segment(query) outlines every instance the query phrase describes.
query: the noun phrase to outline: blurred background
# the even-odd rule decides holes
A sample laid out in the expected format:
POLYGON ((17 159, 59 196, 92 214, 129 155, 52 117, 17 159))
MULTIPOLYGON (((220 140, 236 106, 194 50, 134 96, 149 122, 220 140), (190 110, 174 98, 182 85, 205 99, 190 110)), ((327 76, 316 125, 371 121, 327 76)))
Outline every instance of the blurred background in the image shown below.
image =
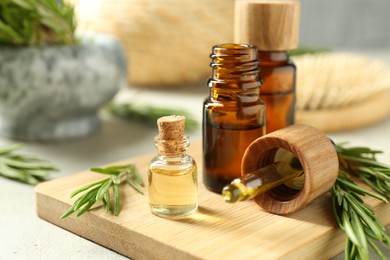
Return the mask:
POLYGON ((337 49, 350 49, 365 48, 371 49, 375 48, 386 49, 390 49, 390 17, 387 12, 390 8, 390 2, 386 0, 374 0, 370 1, 362 0, 342 0, 344 1, 332 0, 325 1, 317 0, 301 0, 301 26, 300 41, 302 45, 315 46, 324 46, 337 49))
MULTIPOLYGON (((209 71, 207 67, 209 51, 214 44, 233 41, 234 0, 218 0, 210 1, 206 0, 192 1, 160 0, 150 1, 134 0, 130 1, 84 0, 69 0, 76 2, 79 22, 79 31, 98 31, 113 34, 120 38, 126 50, 130 62, 129 77, 131 85, 156 87, 178 85, 203 82, 208 75, 209 71)), ((300 46, 325 47, 335 50, 370 49, 390 49, 390 17, 386 13, 390 6, 390 2, 385 0, 366 1, 362 0, 331 1, 311 0, 301 0, 300 46)))
MULTIPOLYGON (((9 44, 0 43, 0 145, 8 145, 22 141, 28 143, 26 151, 51 161, 61 171, 50 178, 57 178, 87 169, 154 151, 153 138, 157 132, 154 116, 164 108, 183 109, 195 118, 197 125, 188 133, 194 142, 201 140, 202 101, 208 94, 206 83, 211 72, 209 55, 213 45, 233 41, 234 0, 65 0, 76 5, 77 34, 82 38, 91 35, 89 39, 82 41, 82 47, 91 46, 91 53, 84 50, 76 51, 73 42, 67 43, 71 50, 64 50, 62 56, 75 58, 69 62, 53 62, 62 51, 50 51, 50 45, 43 44, 41 49, 31 45, 33 55, 25 48, 10 48, 9 44), (125 120, 116 118, 104 105, 111 102, 130 103, 123 110, 125 120), (23 134, 10 138, 10 133, 15 133, 15 128, 23 134), (48 54, 36 53, 36 49, 49 50, 48 54), (149 105, 158 106, 157 111, 144 107, 149 105), (20 90, 14 86, 14 82, 22 84, 20 90), (50 82, 49 87, 45 90, 43 82, 50 82), (47 61, 41 61, 41 57, 52 57, 47 61), (30 127, 35 135, 24 131, 30 127), (57 113, 69 110, 67 115, 57 113), (61 64, 54 70, 53 64, 61 64), (94 103, 89 107, 85 105, 89 102, 94 103), (24 55, 17 59, 17 53, 24 55), (44 130, 46 135, 38 134, 44 130)), ((322 120, 323 130, 336 142, 348 141, 357 146, 369 146, 385 152, 377 158, 390 164, 390 101, 390 9, 390 0, 301 0, 300 46, 305 47, 331 49, 330 57, 312 55, 293 58, 298 65, 298 80, 305 79, 306 89, 303 84, 297 84, 298 91, 324 93, 331 89, 345 93, 341 98, 349 101, 331 110, 339 116, 344 113, 338 124, 338 130, 326 130, 329 125, 336 124, 334 114, 316 114, 318 110, 308 111, 298 108, 297 115, 312 112, 307 122, 318 125, 318 119, 322 120), (350 120, 360 120, 359 124, 349 125, 350 120), (319 82, 320 74, 324 80, 319 82)), ((60 255, 76 259, 85 258, 124 259, 121 255, 44 222, 35 215, 34 188, 5 178, 0 178, 0 200, 7 213, 1 217, 5 224, 0 235, 0 258, 56 258, 60 255)), ((55 15, 50 17, 51 25, 56 28, 61 25, 55 15)), ((3 6, 11 1, 0 1, 0 15, 8 9, 3 6)), ((28 0, 15 2, 34 5, 43 1, 28 0)), ((15 17, 20 21, 28 16, 15 13, 15 17)), ((4 31, 0 31, 0 40, 5 38, 4 31)), ((20 28, 16 26, 16 32, 23 32, 20 28)), ((337 100, 337 92, 332 98, 337 100)))

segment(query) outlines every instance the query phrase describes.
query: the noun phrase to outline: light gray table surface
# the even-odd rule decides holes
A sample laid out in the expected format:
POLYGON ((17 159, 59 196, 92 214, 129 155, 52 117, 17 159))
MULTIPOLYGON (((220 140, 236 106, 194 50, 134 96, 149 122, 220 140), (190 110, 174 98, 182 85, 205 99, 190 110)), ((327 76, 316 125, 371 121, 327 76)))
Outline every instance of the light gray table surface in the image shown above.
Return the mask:
MULTIPOLYGON (((120 259, 124 257, 112 251, 40 219, 36 216, 34 187, 0 177, 0 203, 2 212, 0 216, 0 259, 120 259)), ((70 175, 87 169, 93 166, 97 166, 142 154, 154 151, 153 138, 157 133, 156 128, 137 122, 126 122, 101 112, 102 124, 100 131, 95 135, 81 139, 63 142, 31 143, 26 143, 26 152, 30 152, 50 160, 62 170, 58 173, 54 174, 54 178, 70 175)), ((207 86, 190 86, 185 88, 166 90, 124 89, 118 94, 117 99, 123 101, 128 100, 157 105, 168 106, 172 104, 190 110, 201 123, 202 102, 207 93, 207 86)), ((353 145, 369 146, 386 152, 378 158, 384 162, 390 164, 390 118, 379 123, 357 130, 328 134, 335 142, 348 141, 353 145)), ((390 52, 370 51, 369 55, 382 58, 390 63, 390 52)), ((188 134, 193 141, 201 139, 200 125, 198 129, 188 134)), ((17 141, 0 138, 0 145, 16 143, 17 141)), ((342 259, 341 255, 336 259, 342 259)))

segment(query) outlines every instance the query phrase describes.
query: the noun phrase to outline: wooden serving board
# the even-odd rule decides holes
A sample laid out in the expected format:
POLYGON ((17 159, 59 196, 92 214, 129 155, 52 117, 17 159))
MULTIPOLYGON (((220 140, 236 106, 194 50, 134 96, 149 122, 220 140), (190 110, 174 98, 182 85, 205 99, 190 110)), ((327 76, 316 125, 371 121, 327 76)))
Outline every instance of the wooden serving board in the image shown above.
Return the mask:
MULTIPOLYGON (((280 216, 271 214, 264 211, 251 201, 234 204, 226 204, 220 196, 206 190, 201 182, 201 169, 199 175, 199 212, 182 220, 170 220, 157 217, 150 213, 146 187, 144 196, 135 192, 128 185, 121 186, 121 211, 118 217, 104 211, 103 207, 98 207, 77 218, 73 215, 61 221, 60 216, 68 209, 74 200, 69 198, 70 193, 76 189, 86 184, 106 177, 88 171, 43 183, 36 187, 37 213, 41 218, 83 237, 120 253, 133 259, 292 259, 326 259, 335 255, 344 249, 344 235, 337 227, 332 214, 329 194, 321 197, 302 210, 289 216, 280 216)), ((377 215, 385 225, 390 224, 390 206, 379 202, 373 199, 367 199, 367 203, 375 209, 377 215)), ((142 174, 143 179, 147 184, 147 165, 152 155, 145 155, 117 163, 135 163, 142 174)), ((195 143, 189 152, 201 167, 201 143, 195 143)))

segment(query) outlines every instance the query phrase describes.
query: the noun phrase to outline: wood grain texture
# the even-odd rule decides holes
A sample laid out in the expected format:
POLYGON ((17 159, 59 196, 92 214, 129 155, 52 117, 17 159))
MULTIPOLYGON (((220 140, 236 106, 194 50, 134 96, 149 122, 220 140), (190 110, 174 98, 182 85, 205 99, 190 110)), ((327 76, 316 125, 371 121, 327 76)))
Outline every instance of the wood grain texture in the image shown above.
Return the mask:
POLYGON ((236 43, 248 43, 255 46, 262 51, 283 51, 297 48, 298 44, 300 9, 300 2, 297 0, 279 0, 275 1, 265 0, 243 0, 235 2, 235 18, 234 39, 236 43))
MULTIPOLYGON (((320 197, 303 209, 286 217, 272 214, 265 212, 252 201, 243 202, 238 204, 226 204, 219 195, 207 191, 201 183, 199 186, 199 209, 198 213, 179 221, 170 220, 159 218, 150 213, 147 195, 143 196, 138 194, 127 186, 121 187, 122 198, 121 211, 118 217, 105 213, 103 208, 98 207, 77 218, 72 215, 63 220, 58 219, 70 206, 73 200, 69 199, 69 194, 75 189, 88 183, 105 177, 98 174, 87 172, 77 174, 43 183, 36 187, 37 213, 41 218, 81 236, 134 259, 314 259, 318 258, 325 259, 333 256, 343 250, 344 244, 344 235, 336 226, 331 209, 329 194, 320 197)), ((367 199, 367 203, 376 209, 378 217, 386 224, 390 224, 390 207, 373 199, 367 199)), ((146 155, 118 162, 121 163, 135 163, 139 168, 145 182, 147 181, 147 165, 152 155, 146 155)), ((201 142, 193 144, 189 152, 201 167, 201 142)))
POLYGON ((256 203, 266 210, 273 213, 285 215, 297 211, 316 198, 330 190, 336 180, 338 173, 338 161, 337 154, 331 141, 324 133, 317 129, 306 125, 293 125, 270 133, 254 141, 248 148, 243 156, 242 165, 242 174, 247 174, 255 171, 273 162, 273 155, 270 161, 266 159, 271 154, 278 148, 283 148, 293 153, 300 161, 304 170, 305 183, 302 189, 298 192, 294 191, 292 195, 291 190, 284 186, 275 188, 273 192, 268 192, 261 194, 255 198, 256 203))

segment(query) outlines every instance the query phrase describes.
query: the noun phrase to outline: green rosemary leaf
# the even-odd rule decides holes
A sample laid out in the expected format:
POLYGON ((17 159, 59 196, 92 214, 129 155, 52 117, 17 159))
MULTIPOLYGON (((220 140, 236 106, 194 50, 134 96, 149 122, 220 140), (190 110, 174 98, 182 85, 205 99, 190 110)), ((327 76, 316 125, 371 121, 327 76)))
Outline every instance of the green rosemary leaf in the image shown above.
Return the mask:
POLYGON ((116 170, 108 168, 103 169, 101 168, 91 168, 90 171, 96 172, 98 173, 112 175, 116 175, 120 173, 118 170, 116 170))
MULTIPOLYGON (((86 203, 82 203, 83 199, 85 202, 85 197, 89 196, 89 193, 86 193, 81 196, 75 201, 70 209, 70 210, 74 210, 72 212, 76 211, 79 208, 75 208, 79 206, 77 205, 80 205, 80 207, 84 204, 86 203)), ((65 212, 64 216, 66 214, 65 212)))
POLYGON ((363 259, 368 259, 368 246, 367 239, 364 232, 363 225, 360 220, 357 214, 352 210, 350 210, 352 219, 351 223, 357 235, 358 240, 359 238, 359 242, 361 245, 362 246, 357 249, 361 252, 359 252, 363 259))
POLYGON ((75 210, 77 210, 83 206, 83 205, 87 203, 91 200, 94 200, 98 191, 99 187, 96 187, 83 195, 81 200, 75 203, 75 210))
POLYGON ((135 190, 139 193, 143 195, 144 195, 143 191, 134 183, 130 177, 129 177, 126 179, 129 185, 135 189, 133 190, 135 190))
POLYGON ((340 206, 342 205, 342 197, 340 193, 340 188, 338 184, 336 183, 338 182, 336 182, 333 187, 332 190, 333 193, 331 194, 335 195, 333 197, 337 199, 337 205, 340 206))
POLYGON ((337 181, 341 183, 355 192, 363 195, 366 194, 373 197, 383 201, 383 202, 388 203, 387 199, 384 197, 376 193, 372 192, 368 190, 358 186, 358 185, 351 183, 353 182, 348 182, 342 179, 337 179, 337 181))
POLYGON ((298 56, 306 54, 314 54, 325 53, 330 52, 330 49, 321 47, 299 47, 299 48, 292 50, 291 50, 288 52, 290 57, 294 56, 298 56))
POLYGON ((359 167, 355 170, 361 171, 363 173, 368 173, 370 175, 375 175, 375 176, 380 178, 387 179, 388 177, 389 176, 385 174, 387 173, 381 172, 378 168, 366 167, 359 167))
POLYGON ((74 10, 71 5, 60 0, 10 0, 10 1, 0 1, 0 44, 16 45, 47 44, 72 44, 76 43, 74 32, 75 30, 75 23, 74 10))
POLYGON ((50 174, 49 172, 42 170, 26 170, 27 173, 32 176, 40 178, 44 178, 49 176, 50 174))
POLYGON ((33 176, 29 175, 25 175, 25 179, 26 183, 27 183, 31 185, 35 185, 39 183, 40 181, 39 179, 33 176))
POLYGON ((119 188, 117 184, 115 184, 113 185, 114 201, 114 215, 117 216, 119 215, 120 202, 119 201, 119 188))
POLYGON ((113 176, 112 179, 113 183, 117 185, 118 185, 120 184, 122 180, 121 179, 124 175, 125 173, 126 175, 126 171, 123 172, 119 175, 113 176))
POLYGON ((19 179, 17 180, 23 181, 25 178, 25 174, 22 172, 17 170, 10 167, 5 164, 1 164, 0 162, 0 172, 3 176, 14 179, 19 179))
POLYGON ((157 119, 163 116, 176 115, 182 115, 186 117, 186 129, 190 131, 194 129, 198 126, 198 123, 193 117, 190 113, 185 110, 181 109, 174 109, 159 107, 143 105, 137 104, 137 105, 129 103, 123 103, 111 102, 106 106, 106 110, 119 117, 129 120, 137 120, 153 125, 156 123, 157 119))
POLYGON ((337 199, 333 197, 331 201, 332 202, 332 206, 334 213, 335 218, 338 225, 343 228, 343 225, 341 220, 339 216, 340 213, 337 206, 336 207, 337 199))
POLYGON ((375 219, 375 214, 373 210, 364 204, 364 202, 362 202, 358 201, 356 204, 360 203, 359 206, 359 208, 363 210, 368 216, 374 219, 375 219))
POLYGON ((74 206, 73 206, 67 210, 64 214, 60 216, 60 219, 63 219, 67 217, 75 212, 74 206))
POLYGON ((102 201, 104 208, 105 206, 106 212, 108 212, 107 209, 107 202, 105 198, 103 197, 101 201, 102 201))
POLYGON ((364 205, 364 201, 360 196, 358 193, 348 193, 352 198, 353 196, 353 199, 357 201, 357 202, 362 204, 363 205, 364 205))
POLYGON ((381 242, 384 242, 389 248, 390 246, 390 237, 386 235, 383 241, 381 242))
POLYGON ((94 197, 95 195, 95 194, 92 189, 91 191, 88 192, 84 194, 76 200, 72 206, 60 217, 60 219, 64 219, 65 218, 73 213, 83 205, 88 202, 89 199, 94 197))
POLYGON ((119 171, 117 170, 121 171, 124 170, 128 168, 130 168, 130 169, 134 167, 132 164, 127 164, 129 165, 122 165, 114 166, 110 166, 104 169, 119 171))
POLYGON ((0 148, 0 175, 8 178, 29 184, 34 185, 44 180, 49 177, 52 172, 57 171, 57 168, 47 161, 38 158, 38 157, 27 154, 19 153, 17 152, 24 147, 22 144, 16 144, 5 146, 0 148))
POLYGON ((349 209, 345 196, 343 196, 342 199, 343 203, 342 201, 342 205, 344 212, 348 212, 349 210, 349 209))
POLYGON ((93 204, 101 200, 106 212, 111 211, 111 201, 110 188, 112 187, 114 198, 114 203, 113 212, 116 217, 119 213, 120 207, 120 202, 119 185, 124 181, 128 179, 132 182, 133 186, 129 183, 138 193, 144 194, 140 188, 133 180, 137 174, 137 170, 135 166, 131 164, 128 165, 116 166, 112 166, 105 168, 91 168, 94 169, 99 169, 100 173, 106 174, 107 172, 116 171, 117 173, 108 178, 86 185, 78 189, 71 194, 71 198, 72 197, 79 194, 84 191, 86 192, 78 198, 67 212, 64 213, 61 217, 62 219, 66 217, 79 210, 77 216, 79 216, 86 212, 93 204))
POLYGON ((377 187, 376 191, 381 194, 385 194, 387 193, 387 189, 386 186, 383 185, 387 185, 379 178, 377 178, 376 181, 376 189, 377 187))
POLYGON ((80 210, 77 214, 76 216, 78 217, 85 213, 88 210, 93 206, 91 205, 94 205, 96 201, 96 199, 93 199, 91 200, 82 208, 80 210))
POLYGON ((353 254, 352 252, 353 248, 353 244, 347 235, 346 239, 345 246, 344 256, 345 260, 349 260, 353 254))
POLYGON ((109 212, 111 207, 110 203, 111 199, 110 196, 110 192, 108 192, 110 191, 106 192, 105 197, 106 204, 105 206, 106 212, 109 212))
POLYGON ((342 217, 343 215, 342 221, 343 219, 343 223, 344 229, 345 231, 352 243, 359 247, 361 247, 362 246, 355 232, 355 231, 352 226, 347 212, 345 211, 344 210, 342 217))
POLYGON ((373 239, 368 238, 368 242, 369 244, 374 250, 377 254, 382 260, 386 260, 386 257, 378 247, 372 240, 373 239))
POLYGON ((112 178, 110 179, 104 183, 103 184, 98 191, 96 196, 96 200, 101 200, 104 196, 104 195, 108 190, 111 186, 113 182, 113 179, 112 178))
POLYGON ((142 179, 139 174, 138 169, 133 166, 131 169, 131 179, 135 179, 138 184, 142 187, 144 187, 144 184, 142 179))
POLYGON ((3 163, 8 165, 12 167, 29 169, 29 168, 48 169, 53 170, 55 169, 52 165, 43 163, 35 162, 37 163, 26 162, 15 160, 8 158, 0 158, 0 163, 3 163))
POLYGON ((384 196, 387 194, 383 194, 381 189, 378 188, 376 183, 370 180, 370 179, 363 175, 360 175, 359 177, 374 190, 380 194, 384 195, 384 196))
POLYGON ((10 2, 12 2, 17 5, 27 10, 33 10, 33 7, 31 3, 27 1, 23 0, 13 0, 10 2))
POLYGON ((378 240, 378 238, 370 228, 366 226, 364 226, 364 231, 366 235, 370 238, 377 240, 378 240))
POLYGON ((338 157, 344 159, 350 161, 350 162, 359 163, 363 165, 367 165, 374 166, 382 168, 388 168, 390 167, 385 164, 380 162, 367 158, 356 157, 344 155, 340 155, 339 153, 338 157))
POLYGON ((71 193, 70 198, 74 198, 73 197, 81 192, 82 192, 89 189, 94 186, 98 185, 107 181, 108 179, 109 178, 105 179, 104 179, 87 185, 82 187, 79 189, 71 193))
POLYGON ((383 201, 387 203, 387 198, 390 198, 390 185, 389 181, 390 167, 376 160, 376 155, 382 152, 364 147, 356 147, 348 148, 343 145, 338 144, 336 148, 340 163, 340 168, 339 175, 335 184, 331 191, 333 200, 342 200, 342 204, 333 203, 336 221, 340 227, 345 230, 348 238, 345 247, 345 259, 368 259, 368 254, 366 248, 370 245, 379 256, 383 257, 383 253, 379 249, 373 242, 373 240, 381 242, 390 247, 390 238, 386 233, 385 227, 376 217, 373 210, 368 207, 361 198, 364 194, 383 201), (353 175, 366 183, 373 191, 361 187, 354 182, 349 175, 353 175), (351 232, 350 228, 345 226, 351 223, 354 232, 351 232), (355 242, 357 238, 363 246, 358 246, 355 242), (342 219, 342 226, 338 223, 337 218, 342 219), (348 213, 344 210, 348 207, 348 213))
POLYGON ((352 240, 351 243, 351 249, 349 257, 346 259, 355 260, 357 259, 357 255, 356 257, 358 251, 357 248, 357 246, 356 245, 352 243, 352 240))
POLYGON ((348 204, 355 210, 352 212, 356 212, 364 221, 370 228, 373 232, 378 240, 382 240, 383 239, 381 231, 376 222, 373 221, 365 212, 361 207, 359 207, 357 203, 352 200, 349 196, 346 196, 346 200, 350 201, 349 202, 348 204))
POLYGON ((338 175, 339 179, 341 177, 346 180, 349 180, 350 177, 348 173, 341 169, 339 169, 339 177, 338 175))
POLYGON ((4 154, 7 154, 15 152, 15 151, 23 149, 25 146, 22 144, 12 144, 14 145, 9 145, 1 147, 0 148, 0 156, 4 154))
POLYGON ((343 196, 338 196, 338 205, 341 206, 342 204, 342 200, 343 202, 342 197, 343 196))

